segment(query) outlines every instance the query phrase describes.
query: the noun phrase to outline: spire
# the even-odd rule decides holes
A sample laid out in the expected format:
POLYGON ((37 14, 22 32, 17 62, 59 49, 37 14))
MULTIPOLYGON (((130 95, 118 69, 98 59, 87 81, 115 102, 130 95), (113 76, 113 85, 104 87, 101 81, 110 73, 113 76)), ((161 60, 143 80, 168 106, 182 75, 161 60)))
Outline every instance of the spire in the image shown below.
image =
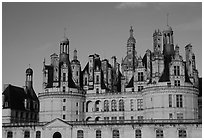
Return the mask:
POLYGON ((75 48, 73 58, 75 60, 77 60, 77 50, 75 48))
POLYGON ((66 26, 64 29, 64 38, 66 38, 66 26))
POLYGON ((130 28, 130 37, 133 37, 133 29, 131 25, 130 28))
POLYGON ((167 13, 167 26, 169 26, 168 23, 168 19, 169 13, 167 13))

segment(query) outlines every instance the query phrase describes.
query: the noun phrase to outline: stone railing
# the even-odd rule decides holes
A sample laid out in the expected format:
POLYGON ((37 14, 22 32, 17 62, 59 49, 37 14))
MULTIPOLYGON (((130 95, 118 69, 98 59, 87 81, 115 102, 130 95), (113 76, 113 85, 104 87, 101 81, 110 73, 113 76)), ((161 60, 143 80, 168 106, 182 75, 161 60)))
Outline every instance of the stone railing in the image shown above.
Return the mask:
MULTIPOLYGON (((90 121, 66 121, 66 123, 74 126, 75 125, 118 125, 135 124, 169 124, 202 124, 202 120, 201 119, 197 120, 199 119, 142 119, 140 120, 108 120, 90 121)), ((20 123, 2 123, 2 127, 25 127, 43 126, 50 122, 22 122, 20 123)))

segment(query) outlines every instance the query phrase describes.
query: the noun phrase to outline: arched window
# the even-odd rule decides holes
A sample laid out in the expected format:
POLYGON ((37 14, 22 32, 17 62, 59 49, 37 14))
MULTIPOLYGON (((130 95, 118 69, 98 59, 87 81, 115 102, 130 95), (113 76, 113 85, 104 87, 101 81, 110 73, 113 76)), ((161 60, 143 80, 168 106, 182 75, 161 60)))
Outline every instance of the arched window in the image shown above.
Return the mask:
POLYGON ((41 131, 36 131, 36 138, 41 138, 41 131))
POLYGON ((8 131, 7 134, 7 138, 13 138, 13 132, 12 131, 8 131))
POLYGON ((84 137, 83 130, 78 130, 77 133, 77 138, 83 138, 84 137))
POLYGON ((121 98, 121 100, 119 100, 119 111, 124 111, 124 102, 121 98))
POLYGON ((101 138, 101 130, 96 130, 96 138, 101 138))
POLYGON ((141 136, 141 131, 142 130, 139 129, 135 130, 135 138, 141 138, 142 134, 141 136))
POLYGON ((112 135, 113 138, 119 138, 119 130, 113 130, 112 135))
POLYGON ((105 100, 104 103, 104 111, 107 112, 109 111, 109 104, 108 100, 105 100))
POLYGON ((24 138, 30 138, 30 131, 25 131, 24 134, 24 138))
POLYGON ((111 103, 111 111, 117 111, 117 109, 116 100, 112 100, 111 103))
POLYGON ((157 131, 156 129, 156 138, 163 138, 163 130, 158 129, 157 131))
POLYGON ((179 130, 178 132, 179 138, 186 138, 187 137, 186 130, 179 130))

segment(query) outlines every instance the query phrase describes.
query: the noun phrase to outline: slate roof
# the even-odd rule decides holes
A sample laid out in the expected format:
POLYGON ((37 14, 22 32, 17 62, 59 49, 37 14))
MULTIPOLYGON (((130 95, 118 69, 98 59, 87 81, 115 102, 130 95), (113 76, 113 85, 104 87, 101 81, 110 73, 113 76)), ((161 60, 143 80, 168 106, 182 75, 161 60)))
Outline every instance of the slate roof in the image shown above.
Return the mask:
POLYGON ((134 77, 133 75, 127 86, 125 87, 128 88, 134 87, 134 77))
POLYGON ((159 82, 165 82, 170 81, 169 70, 169 63, 171 62, 171 58, 170 57, 166 57, 164 61, 164 70, 162 75, 159 80, 159 82))
MULTIPOLYGON (((4 95, 4 101, 3 108, 8 108, 18 110, 25 110, 24 104, 24 100, 27 99, 36 101, 38 104, 39 106, 39 101, 33 89, 32 88, 29 92, 28 88, 27 90, 23 90, 25 89, 20 87, 14 86, 9 84, 7 88, 4 90, 2 94, 4 95), (5 106, 5 102, 8 102, 8 106, 5 106)), ((34 103, 30 102, 31 103, 30 107, 31 106, 30 110, 34 110, 33 108, 33 104, 34 103)))

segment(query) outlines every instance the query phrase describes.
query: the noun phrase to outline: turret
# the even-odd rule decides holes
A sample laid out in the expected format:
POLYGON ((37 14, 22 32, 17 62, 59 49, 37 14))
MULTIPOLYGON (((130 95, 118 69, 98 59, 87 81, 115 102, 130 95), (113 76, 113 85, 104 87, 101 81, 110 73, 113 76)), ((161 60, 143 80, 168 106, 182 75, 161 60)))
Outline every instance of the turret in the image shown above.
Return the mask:
POLYGON ((25 86, 30 90, 31 90, 33 82, 33 70, 30 68, 29 67, 26 71, 26 79, 25 86))

